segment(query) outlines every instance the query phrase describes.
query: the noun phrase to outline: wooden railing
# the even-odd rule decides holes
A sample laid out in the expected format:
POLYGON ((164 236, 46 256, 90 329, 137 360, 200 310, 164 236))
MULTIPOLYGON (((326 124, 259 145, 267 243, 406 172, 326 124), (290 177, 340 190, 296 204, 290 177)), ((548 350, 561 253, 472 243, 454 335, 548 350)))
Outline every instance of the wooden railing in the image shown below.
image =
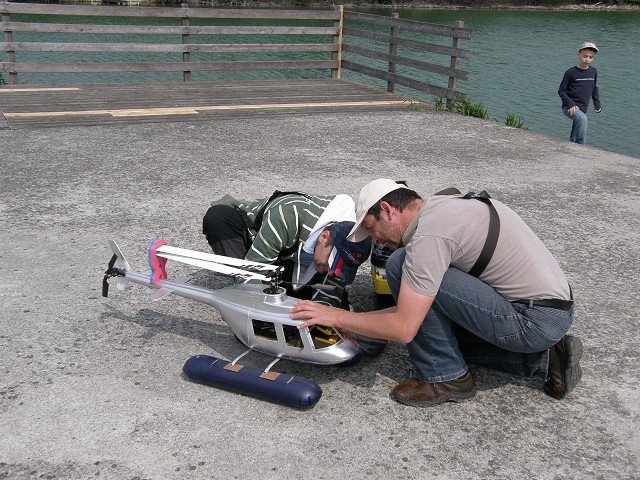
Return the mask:
POLYGON ((352 12, 345 12, 344 19, 341 67, 365 75, 387 81, 387 91, 394 92, 397 84, 416 90, 454 100, 463 95, 457 88, 457 80, 468 80, 468 72, 460 69, 460 59, 470 59, 470 52, 461 48, 461 40, 471 38, 471 30, 464 27, 464 22, 458 21, 454 27, 399 19, 398 14, 388 17, 352 12), (447 77, 447 87, 443 87, 415 78, 424 74, 425 71, 441 76, 447 77), (423 40, 426 35, 433 37, 449 37, 454 40, 451 45, 444 45, 423 40), (443 58, 438 56, 444 56, 450 65, 429 62, 419 59, 427 56, 431 58, 443 58), (387 28, 388 33, 372 30, 371 26, 387 28), (377 47, 362 46, 362 39, 377 47), (364 58, 368 64, 358 63, 357 58, 364 58), (398 55, 399 47, 404 49, 405 55, 398 55), (372 60, 377 61, 380 67, 371 66, 372 60), (403 67, 407 67, 403 72, 399 71, 403 67), (386 53, 382 48, 388 49, 386 53))
POLYGON ((7 61, 2 63, 2 71, 9 73, 9 83, 15 84, 19 73, 85 72, 94 73, 131 71, 140 72, 183 72, 183 81, 190 81, 192 71, 330 69, 334 77, 338 77, 339 57, 340 10, 322 11, 304 10, 217 9, 150 7, 87 6, 77 5, 69 6, 34 4, 0 3, 3 20, 4 42, 0 44, 7 53, 7 61), (165 53, 182 54, 181 60, 120 62, 108 61, 41 62, 33 63, 17 61, 17 52, 137 52, 149 54, 165 53), (75 41, 16 41, 15 37, 27 32, 34 34, 61 33, 91 41, 96 35, 138 35, 152 40, 148 43, 122 43, 118 42, 82 43, 75 41), (291 52, 308 54, 308 58, 291 60, 207 60, 207 54, 241 54, 238 58, 250 53, 287 53, 291 52), (233 35, 260 36, 260 43, 200 43, 200 39, 214 38, 218 40, 233 35), (32 23, 22 20, 36 14, 63 16, 65 23, 32 23), (151 25, 132 22, 131 17, 168 19, 176 25, 151 25), (97 24, 66 23, 81 17, 94 17, 97 24), (100 17, 122 19, 120 24, 99 24, 100 17), (302 36, 306 42, 296 44, 289 39, 302 36), (22 14, 19 21, 12 21, 11 14, 22 14), (318 59, 318 53, 326 53, 327 59, 318 59), (200 56, 206 60, 196 61, 191 57, 200 56), (318 39, 316 43, 310 43, 309 38, 318 39), (324 21, 327 26, 317 26, 324 21))
POLYGON ((9 84, 18 84, 18 74, 26 73, 182 72, 183 81, 192 81, 192 72, 216 71, 299 70, 327 70, 332 78, 341 78, 341 69, 387 81, 387 90, 394 91, 396 84, 452 100, 460 97, 456 82, 467 78, 467 73, 459 69, 460 59, 469 58, 469 52, 460 48, 460 40, 470 38, 470 31, 460 24, 452 27, 344 11, 342 7, 329 10, 230 9, 67 5, 57 5, 2 2, 0 6, 4 39, 0 46, 6 57, 0 63, 0 72, 7 74, 9 84), (414 34, 453 37, 453 45, 445 46, 427 42, 414 34), (421 60, 421 56, 432 53, 445 55, 450 64, 443 66, 421 60), (137 58, 118 61, 95 57, 96 52, 127 55, 138 53, 137 58), (426 72, 434 73, 448 81, 446 88, 420 78, 426 72), (28 61, 28 52, 50 52, 47 61, 28 61), (136 43, 117 41, 120 34, 143 40, 136 43), (140 18, 155 19, 154 23, 140 23, 140 18), (407 55, 398 55, 398 47, 407 49, 407 55), (118 23, 107 23, 104 18, 118 18, 118 23), (382 33, 378 29, 389 27, 390 33, 382 33), (241 35, 242 43, 234 42, 236 35, 241 35), (414 38, 406 38, 400 34, 409 32, 414 38), (384 62, 384 70, 374 62, 384 62), (152 60, 148 57, 161 57, 161 61, 152 60), (86 23, 86 17, 92 18, 92 23, 86 23))

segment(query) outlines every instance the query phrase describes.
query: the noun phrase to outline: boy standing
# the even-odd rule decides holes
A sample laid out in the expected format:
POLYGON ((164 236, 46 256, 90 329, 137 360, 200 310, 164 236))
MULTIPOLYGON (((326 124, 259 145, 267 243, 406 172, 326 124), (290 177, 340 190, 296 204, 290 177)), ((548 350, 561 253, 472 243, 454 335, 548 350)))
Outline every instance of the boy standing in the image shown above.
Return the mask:
POLYGON ((587 112, 590 99, 593 99, 595 113, 602 112, 597 85, 597 72, 595 68, 590 66, 599 50, 593 42, 583 42, 578 51, 578 65, 571 68, 566 71, 558 90, 558 94, 562 100, 562 109, 565 115, 574 121, 570 136, 570 141, 580 144, 584 144, 586 140, 586 134, 588 121, 587 112))

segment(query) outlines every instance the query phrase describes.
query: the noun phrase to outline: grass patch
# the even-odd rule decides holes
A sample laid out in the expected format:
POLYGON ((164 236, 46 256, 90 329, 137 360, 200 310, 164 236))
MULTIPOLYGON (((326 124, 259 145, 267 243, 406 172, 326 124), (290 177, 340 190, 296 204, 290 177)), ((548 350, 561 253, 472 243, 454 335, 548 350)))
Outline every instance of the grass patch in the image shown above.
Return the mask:
POLYGON ((448 102, 441 96, 433 96, 435 111, 441 111, 446 110, 451 112, 483 119, 489 119, 487 110, 482 103, 475 104, 465 96, 460 100, 456 100, 448 102))
POLYGON ((523 120, 521 116, 516 116, 515 114, 509 113, 506 118, 505 123, 505 125, 510 127, 517 128, 524 128, 524 124, 523 120))
MULTIPOLYGON (((434 105, 435 111, 447 111, 467 116, 470 116, 483 119, 489 119, 488 110, 480 103, 475 104, 468 98, 464 97, 460 100, 451 101, 447 103, 446 99, 441 96, 433 96, 434 105)), ((524 122, 522 116, 511 113, 508 113, 505 120, 505 125, 515 128, 524 128, 524 122)))

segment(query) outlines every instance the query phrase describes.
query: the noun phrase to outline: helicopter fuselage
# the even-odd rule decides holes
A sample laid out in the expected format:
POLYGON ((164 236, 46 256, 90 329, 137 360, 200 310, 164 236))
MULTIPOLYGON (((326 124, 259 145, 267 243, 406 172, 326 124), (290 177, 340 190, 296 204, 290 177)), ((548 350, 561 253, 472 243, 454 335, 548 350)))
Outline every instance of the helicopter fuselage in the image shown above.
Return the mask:
POLYGON ((150 296, 154 301, 172 293, 210 305, 219 311, 223 319, 229 326, 239 341, 251 349, 276 357, 316 364, 339 364, 351 360, 358 352, 358 346, 348 338, 335 330, 317 327, 299 329, 300 321, 291 319, 290 310, 298 300, 287 295, 285 289, 280 287, 275 290, 264 285, 251 283, 237 284, 214 290, 186 283, 187 277, 175 281, 161 280, 152 284, 148 275, 144 275, 132 271, 124 256, 115 242, 109 241, 116 259, 115 266, 122 274, 117 276, 116 285, 118 289, 124 289, 129 281, 159 290, 150 296))

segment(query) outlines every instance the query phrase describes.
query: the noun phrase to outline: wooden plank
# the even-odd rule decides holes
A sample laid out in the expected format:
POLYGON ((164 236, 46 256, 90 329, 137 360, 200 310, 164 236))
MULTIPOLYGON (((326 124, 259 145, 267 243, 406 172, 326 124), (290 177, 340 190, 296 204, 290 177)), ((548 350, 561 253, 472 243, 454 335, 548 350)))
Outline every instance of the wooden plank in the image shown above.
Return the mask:
POLYGON ((418 32, 463 39, 470 39, 472 30, 468 28, 435 24, 382 16, 355 12, 345 11, 344 16, 345 20, 370 24, 373 25, 389 27, 397 27, 401 29, 418 32))
POLYGON ((393 42, 397 45, 449 56, 453 56, 465 59, 470 59, 470 52, 467 50, 410 39, 397 36, 398 37, 371 31, 344 27, 343 36, 352 36, 380 42, 388 44, 393 42))
POLYGON ((0 6, 0 13, 44 14, 49 15, 112 16, 134 17, 205 18, 282 19, 315 20, 339 20, 339 13, 338 9, 327 10, 291 10, 269 9, 230 9, 196 8, 139 7, 64 5, 28 4, 2 2, 0 6))
POLYGON ((195 34, 214 35, 325 35, 330 36, 339 34, 337 27, 297 26, 221 26, 199 25, 182 26, 160 25, 104 25, 80 24, 32 23, 24 22, 7 22, 2 24, 4 30, 17 32, 52 33, 95 34, 134 34, 175 35, 195 34))
POLYGON ((10 51, 75 52, 157 52, 180 53, 184 52, 199 53, 243 53, 247 52, 258 53, 271 52, 275 53, 284 52, 335 52, 339 50, 339 45, 331 43, 289 43, 259 44, 171 44, 137 43, 59 43, 37 42, 0 42, 0 50, 10 51))
POLYGON ((171 72, 194 71, 234 71, 312 69, 330 69, 339 67, 336 60, 310 60, 304 61, 296 60, 294 61, 253 61, 249 62, 237 61, 213 62, 86 62, 22 63, 0 62, 0 71, 10 73, 62 73, 66 72, 83 73, 128 72, 171 72))
POLYGON ((11 87, 0 88, 0 95, 4 94, 15 93, 47 92, 48 93, 52 92, 65 91, 78 91, 81 89, 78 87, 26 87, 17 88, 13 86, 9 86, 11 87))
POLYGON ((408 78, 402 76, 355 63, 343 60, 342 65, 343 68, 386 81, 390 81, 396 84, 408 87, 420 91, 444 97, 452 100, 461 98, 465 95, 464 93, 412 79, 408 78))
POLYGON ((90 110, 75 110, 32 112, 5 112, 5 117, 9 119, 16 118, 24 118, 70 116, 86 116, 109 115, 115 117, 127 117, 158 116, 194 114, 206 111, 239 110, 282 109, 300 108, 311 109, 319 107, 373 107, 383 105, 393 105, 404 104, 406 100, 384 100, 313 102, 283 103, 230 105, 199 105, 187 107, 167 107, 145 108, 90 110))

